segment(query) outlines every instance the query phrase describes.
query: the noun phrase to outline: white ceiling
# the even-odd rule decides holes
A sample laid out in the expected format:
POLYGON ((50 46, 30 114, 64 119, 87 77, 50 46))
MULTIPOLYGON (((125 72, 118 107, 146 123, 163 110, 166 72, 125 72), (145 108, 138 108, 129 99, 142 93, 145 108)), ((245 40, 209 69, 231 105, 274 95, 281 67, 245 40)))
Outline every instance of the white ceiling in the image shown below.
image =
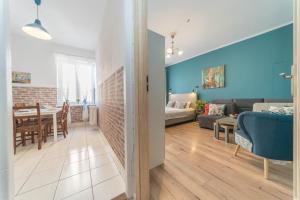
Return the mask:
MULTIPOLYGON (((166 48, 170 46, 170 39, 169 34, 174 31, 177 32, 175 45, 185 52, 181 57, 175 56, 170 59, 166 59, 167 65, 173 64, 212 50, 225 45, 257 34, 291 22, 292 20, 292 10, 293 0, 148 0, 149 5, 148 18, 148 26, 152 30, 166 36, 166 48), (186 23, 186 19, 191 19, 190 23, 186 23)), ((90 50, 94 50, 96 47, 101 27, 103 9, 107 0, 42 0, 42 4, 40 7, 40 18, 43 24, 53 37, 53 42, 90 50)), ((26 35, 21 31, 21 27, 25 24, 33 22, 35 18, 35 6, 32 0, 11 0, 11 31, 16 34, 26 35)))
POLYGON ((166 65, 171 65, 207 52, 225 45, 235 42, 289 23, 292 22, 293 0, 148 0, 148 25, 150 29, 167 37, 166 40, 166 48, 170 47, 170 39, 169 34, 174 31, 177 32, 175 46, 184 51, 184 53, 181 57, 176 56, 166 60, 166 65), (186 22, 187 18, 191 20, 188 24, 186 22))
MULTIPOLYGON (((39 9, 40 17, 43 25, 53 37, 53 42, 90 50, 94 50, 97 44, 102 20, 102 13, 106 0, 42 0, 42 4, 39 9)), ((11 13, 10 20, 11 18, 11 29, 12 33, 26 35, 21 31, 22 26, 28 23, 32 23, 36 17, 36 8, 33 0, 10 0, 11 5, 10 9, 11 13)))

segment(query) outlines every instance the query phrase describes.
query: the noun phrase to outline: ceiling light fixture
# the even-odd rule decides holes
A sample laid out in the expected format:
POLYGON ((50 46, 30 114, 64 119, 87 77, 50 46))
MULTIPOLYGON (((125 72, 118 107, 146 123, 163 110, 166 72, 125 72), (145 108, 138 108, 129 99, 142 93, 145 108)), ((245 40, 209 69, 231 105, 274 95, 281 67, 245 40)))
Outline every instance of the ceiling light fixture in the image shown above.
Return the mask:
POLYGON ((42 25, 41 21, 39 19, 39 9, 38 11, 40 4, 41 6, 41 0, 34 0, 35 3, 37 8, 37 17, 34 22, 26 25, 22 27, 22 30, 29 35, 35 37, 39 39, 46 40, 51 40, 52 38, 50 34, 48 32, 42 25))
POLYGON ((176 34, 174 31, 172 34, 171 32, 171 37, 172 41, 171 42, 171 47, 166 50, 166 58, 170 58, 175 55, 181 56, 184 52, 183 51, 178 49, 179 48, 175 48, 175 38, 176 34))

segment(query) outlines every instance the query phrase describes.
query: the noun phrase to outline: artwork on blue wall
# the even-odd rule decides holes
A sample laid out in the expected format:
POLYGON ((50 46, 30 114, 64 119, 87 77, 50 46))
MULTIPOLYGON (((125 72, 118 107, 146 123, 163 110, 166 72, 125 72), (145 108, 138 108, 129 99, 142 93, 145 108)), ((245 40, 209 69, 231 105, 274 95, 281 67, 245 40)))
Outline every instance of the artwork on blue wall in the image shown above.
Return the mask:
POLYGON ((291 24, 286 26, 240 42, 230 45, 173 65, 167 67, 166 71, 167 83, 167 90, 172 87, 172 93, 188 93, 197 85, 202 85, 202 79, 201 72, 208 67, 213 66, 217 66, 225 64, 225 87, 221 89, 205 89, 201 86, 198 91, 201 95, 201 100, 208 101, 218 99, 245 98, 287 99, 291 99, 291 81, 282 78, 278 75, 283 72, 291 73, 291 66, 293 63, 293 25, 291 24))
POLYGON ((223 88, 225 87, 225 66, 223 65, 219 65, 221 66, 207 68, 202 70, 202 85, 204 89, 223 88))

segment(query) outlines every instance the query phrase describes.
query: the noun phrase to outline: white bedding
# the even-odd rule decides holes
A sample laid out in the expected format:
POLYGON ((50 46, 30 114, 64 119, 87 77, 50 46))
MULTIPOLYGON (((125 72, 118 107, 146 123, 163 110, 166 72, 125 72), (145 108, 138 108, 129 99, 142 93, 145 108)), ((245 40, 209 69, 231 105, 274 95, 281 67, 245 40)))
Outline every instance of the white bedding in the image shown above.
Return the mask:
POLYGON ((195 114, 195 110, 192 108, 181 109, 166 107, 165 110, 165 120, 180 118, 187 117, 195 114))

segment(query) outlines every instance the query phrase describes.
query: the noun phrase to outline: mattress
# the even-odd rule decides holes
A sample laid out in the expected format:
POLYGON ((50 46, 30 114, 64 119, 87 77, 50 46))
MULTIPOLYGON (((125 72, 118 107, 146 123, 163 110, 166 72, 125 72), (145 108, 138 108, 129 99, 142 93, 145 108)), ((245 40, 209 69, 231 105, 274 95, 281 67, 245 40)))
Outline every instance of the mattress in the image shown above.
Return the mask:
POLYGON ((187 117, 195 115, 195 110, 192 108, 182 109, 172 108, 166 107, 165 110, 165 120, 167 120, 181 118, 187 117))

